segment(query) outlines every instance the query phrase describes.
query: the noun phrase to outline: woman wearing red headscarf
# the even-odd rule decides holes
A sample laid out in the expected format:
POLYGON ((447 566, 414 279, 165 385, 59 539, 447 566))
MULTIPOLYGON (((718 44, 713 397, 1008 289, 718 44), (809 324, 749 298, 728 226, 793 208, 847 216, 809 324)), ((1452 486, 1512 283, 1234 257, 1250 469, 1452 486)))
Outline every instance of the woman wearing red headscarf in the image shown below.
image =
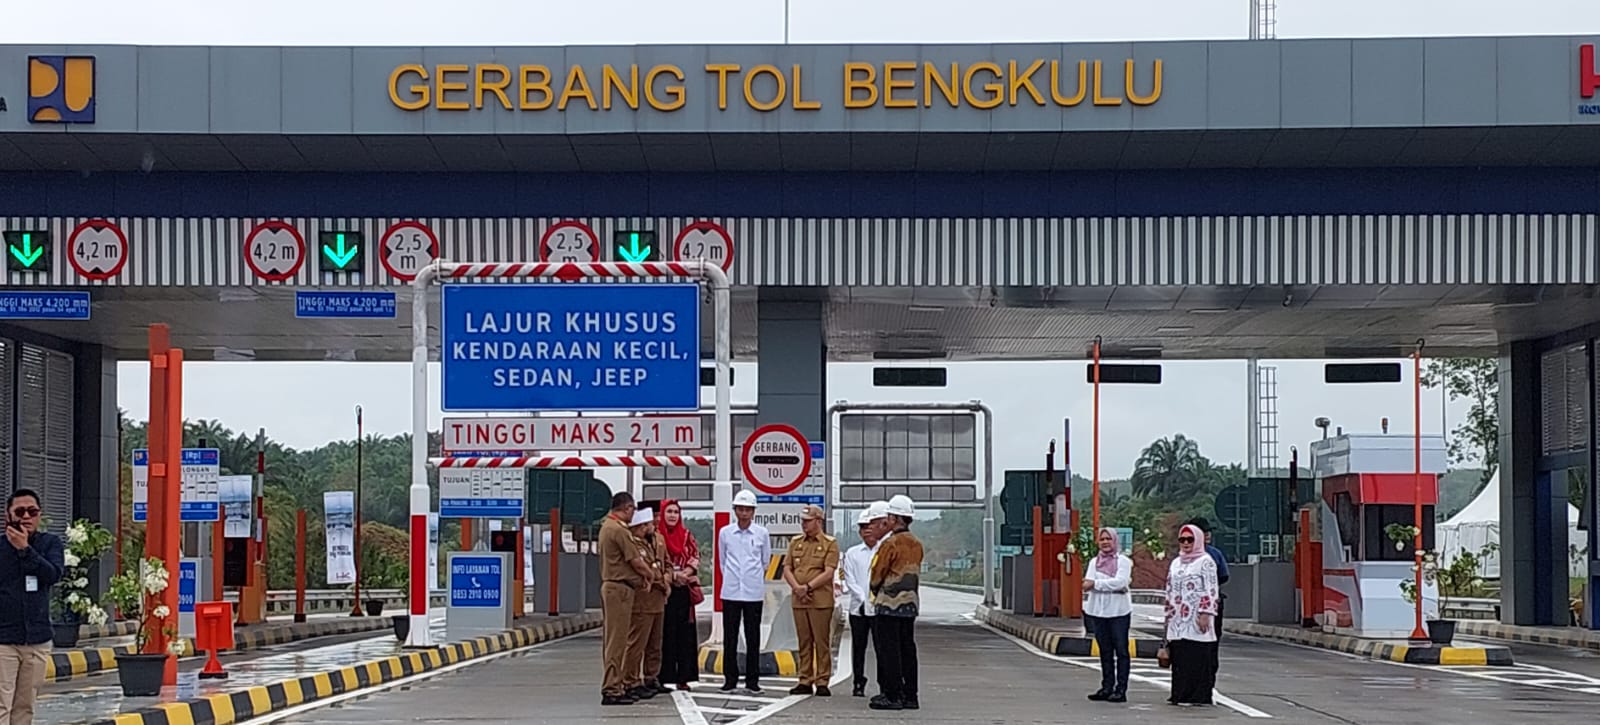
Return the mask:
POLYGON ((676 500, 662 501, 662 530, 672 571, 672 589, 666 605, 663 629, 661 684, 677 686, 679 690, 690 690, 689 682, 698 681, 698 641, 695 608, 704 598, 698 579, 699 553, 695 539, 684 524, 681 506, 676 500))
POLYGON ((1204 533, 1192 524, 1180 528, 1178 541, 1180 552, 1171 565, 1167 581, 1166 622, 1167 648, 1171 666, 1171 703, 1180 706, 1211 705, 1216 674, 1216 656, 1217 638, 1214 620, 1220 598, 1216 564, 1206 551, 1204 533))

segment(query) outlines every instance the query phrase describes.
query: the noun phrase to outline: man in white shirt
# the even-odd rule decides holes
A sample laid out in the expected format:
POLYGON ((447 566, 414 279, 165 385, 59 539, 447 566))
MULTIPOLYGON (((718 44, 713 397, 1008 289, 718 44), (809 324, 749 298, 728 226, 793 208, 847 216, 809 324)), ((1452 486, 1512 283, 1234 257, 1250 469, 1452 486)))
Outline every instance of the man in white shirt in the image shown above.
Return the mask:
POLYGON ((737 645, 741 619, 743 624, 747 689, 754 694, 762 691, 759 686, 760 628, 765 590, 765 575, 771 552, 770 534, 766 528, 753 522, 757 501, 749 490, 741 490, 732 501, 736 521, 718 531, 718 564, 722 578, 720 596, 723 608, 723 663, 725 682, 721 689, 726 692, 736 689, 739 676, 737 645))
POLYGON ((865 663, 866 646, 871 636, 873 616, 870 591, 870 573, 872 557, 878 545, 887 506, 885 502, 874 502, 858 516, 858 527, 862 542, 851 547, 844 555, 839 574, 847 600, 847 611, 852 637, 851 649, 853 680, 852 696, 864 697, 867 682, 865 663))

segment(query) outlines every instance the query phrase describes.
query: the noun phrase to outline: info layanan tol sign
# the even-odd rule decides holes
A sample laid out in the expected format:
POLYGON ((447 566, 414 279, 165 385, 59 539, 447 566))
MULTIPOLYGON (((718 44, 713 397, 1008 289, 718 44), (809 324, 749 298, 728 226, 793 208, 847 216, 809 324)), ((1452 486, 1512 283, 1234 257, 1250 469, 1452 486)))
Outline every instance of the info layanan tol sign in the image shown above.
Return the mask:
POLYGON ((404 64, 393 68, 387 83, 392 105, 405 110, 477 110, 486 106, 521 111, 565 110, 580 104, 591 110, 641 110, 641 106, 663 112, 677 111, 690 103, 714 103, 720 111, 738 102, 760 112, 786 108, 804 112, 835 105, 848 109, 966 107, 986 110, 1006 106, 1051 107, 1153 105, 1162 95, 1163 61, 1157 58, 1148 62, 1027 58, 945 63, 931 61, 845 62, 834 68, 814 69, 796 63, 784 68, 771 64, 705 63, 703 69, 715 91, 715 98, 689 99, 684 68, 670 63, 586 66, 574 63, 559 78, 547 64, 404 64), (816 71, 843 74, 842 95, 826 99, 811 91, 809 84, 816 71))

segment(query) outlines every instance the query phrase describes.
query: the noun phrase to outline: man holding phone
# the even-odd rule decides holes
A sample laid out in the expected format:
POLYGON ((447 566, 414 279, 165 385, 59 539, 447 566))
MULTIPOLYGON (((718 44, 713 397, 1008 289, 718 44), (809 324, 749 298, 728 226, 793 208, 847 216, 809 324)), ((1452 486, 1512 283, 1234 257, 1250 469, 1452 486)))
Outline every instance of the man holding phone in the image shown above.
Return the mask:
POLYGON ((19 488, 9 496, 6 507, 5 542, 0 545, 0 725, 28 725, 33 719, 35 696, 43 680, 53 637, 49 611, 50 590, 64 575, 64 544, 58 536, 37 529, 41 514, 40 498, 34 491, 19 488))

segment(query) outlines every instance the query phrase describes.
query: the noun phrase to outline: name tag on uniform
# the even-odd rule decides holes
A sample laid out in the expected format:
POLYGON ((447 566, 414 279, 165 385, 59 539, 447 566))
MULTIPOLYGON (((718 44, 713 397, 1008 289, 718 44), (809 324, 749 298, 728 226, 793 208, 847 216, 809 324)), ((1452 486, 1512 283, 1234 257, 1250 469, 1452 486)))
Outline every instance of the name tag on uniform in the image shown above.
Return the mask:
POLYGON ((35 592, 39 591, 39 586, 37 576, 30 575, 25 577, 25 592, 35 592))

